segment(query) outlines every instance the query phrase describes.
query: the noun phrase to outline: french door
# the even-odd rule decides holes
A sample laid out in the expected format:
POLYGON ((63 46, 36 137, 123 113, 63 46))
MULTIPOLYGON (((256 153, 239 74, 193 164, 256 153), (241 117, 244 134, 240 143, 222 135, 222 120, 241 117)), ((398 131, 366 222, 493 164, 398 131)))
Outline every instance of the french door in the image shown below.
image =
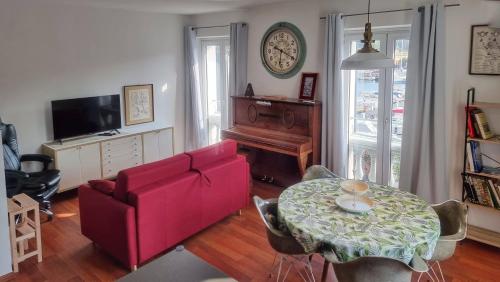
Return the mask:
POLYGON ((200 73, 202 101, 204 110, 203 116, 208 130, 208 139, 210 145, 220 141, 220 129, 227 128, 228 120, 228 111, 227 106, 229 101, 228 92, 228 86, 229 54, 230 46, 228 37, 212 37, 208 38, 200 38, 200 73))
MULTIPOLYGON (((380 51, 394 58, 397 67, 393 69, 361 70, 356 70, 345 72, 344 79, 345 91, 348 98, 349 127, 349 178, 353 178, 398 187, 399 183, 400 152, 404 113, 404 106, 409 39, 409 31, 405 30, 379 31, 374 31, 374 47, 380 51)), ((346 33, 345 40, 345 57, 350 56, 362 47, 362 32, 358 33, 346 33)))

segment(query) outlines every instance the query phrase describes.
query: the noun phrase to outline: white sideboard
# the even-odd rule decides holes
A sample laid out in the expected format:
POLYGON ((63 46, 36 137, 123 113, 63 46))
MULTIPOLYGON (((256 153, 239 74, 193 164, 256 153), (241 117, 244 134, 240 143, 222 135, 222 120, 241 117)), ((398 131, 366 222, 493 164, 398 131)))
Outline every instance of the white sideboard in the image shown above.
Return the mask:
POLYGON ((111 136, 93 136, 85 138, 67 141, 62 143, 56 142, 44 144, 42 148, 43 153, 50 156, 54 159, 54 168, 60 170, 62 177, 58 192, 61 192, 75 188, 82 184, 94 179, 103 179, 114 178, 120 170, 163 159, 174 155, 173 139, 173 128, 169 127, 153 130, 133 133, 129 132, 124 132, 111 136))

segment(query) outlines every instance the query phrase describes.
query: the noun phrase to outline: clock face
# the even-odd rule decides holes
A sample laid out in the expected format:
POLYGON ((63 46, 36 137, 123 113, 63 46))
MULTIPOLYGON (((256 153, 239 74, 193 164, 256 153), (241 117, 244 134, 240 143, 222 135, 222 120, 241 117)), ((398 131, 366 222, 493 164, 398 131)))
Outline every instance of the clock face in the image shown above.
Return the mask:
POLYGON ((278 23, 270 28, 263 39, 261 49, 261 55, 263 63, 267 70, 273 75, 279 78, 288 78, 294 75, 299 71, 303 64, 305 55, 305 46, 302 33, 293 25, 288 23, 278 23))

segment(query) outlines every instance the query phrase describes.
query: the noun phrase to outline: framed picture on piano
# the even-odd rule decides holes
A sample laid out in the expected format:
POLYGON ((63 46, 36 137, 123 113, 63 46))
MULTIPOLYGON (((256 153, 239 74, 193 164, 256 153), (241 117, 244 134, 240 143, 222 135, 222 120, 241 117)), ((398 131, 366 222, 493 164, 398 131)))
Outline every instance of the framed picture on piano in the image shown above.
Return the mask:
POLYGON ((316 87, 318 77, 318 73, 302 73, 301 86, 300 90, 299 99, 306 100, 314 100, 315 97, 316 87))

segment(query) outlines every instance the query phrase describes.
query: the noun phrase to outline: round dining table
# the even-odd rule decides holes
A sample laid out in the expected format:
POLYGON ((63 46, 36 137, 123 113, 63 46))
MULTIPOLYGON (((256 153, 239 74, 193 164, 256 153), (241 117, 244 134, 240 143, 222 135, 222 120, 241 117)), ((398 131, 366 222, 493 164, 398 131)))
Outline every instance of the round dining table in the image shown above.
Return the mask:
POLYGON ((345 194, 341 187, 341 182, 345 180, 340 178, 325 178, 302 182, 288 188, 280 195, 278 203, 278 221, 282 228, 286 228, 303 246, 307 252, 316 252, 333 251, 341 262, 347 262, 363 256, 378 256, 396 259, 408 264, 415 253, 425 259, 430 259, 440 235, 440 224, 438 216, 429 204, 415 195, 392 187, 369 183, 369 191, 364 195, 373 200, 374 206, 370 211, 363 213, 353 213, 345 211, 336 205, 335 198, 345 194))

